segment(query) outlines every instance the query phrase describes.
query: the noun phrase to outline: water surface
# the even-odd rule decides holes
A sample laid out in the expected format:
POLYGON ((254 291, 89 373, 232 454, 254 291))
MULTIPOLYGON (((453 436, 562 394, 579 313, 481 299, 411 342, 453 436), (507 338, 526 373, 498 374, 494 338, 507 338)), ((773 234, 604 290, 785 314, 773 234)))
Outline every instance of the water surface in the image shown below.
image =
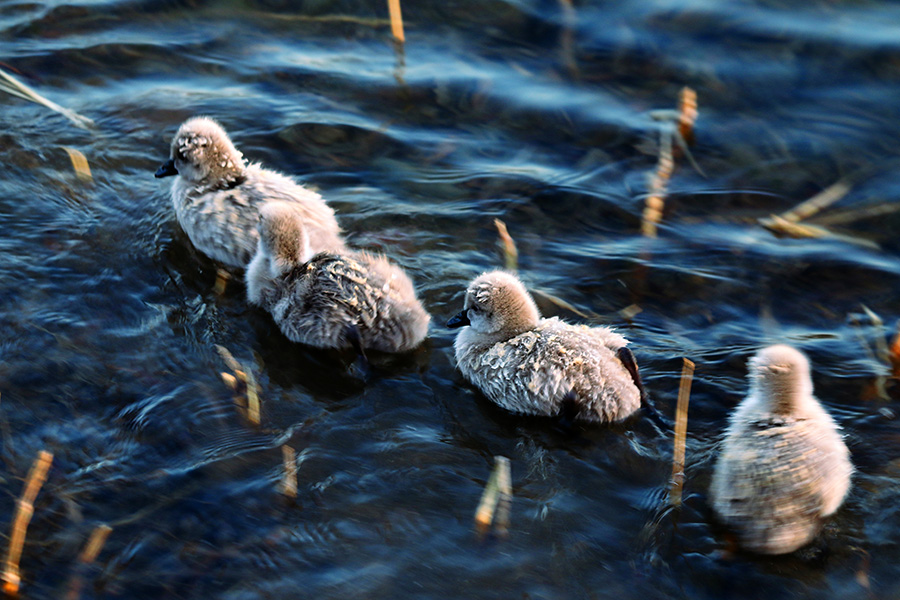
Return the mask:
POLYGON ((95 130, 83 130, 46 108, 4 95, 0 123, 0 395, 0 532, 8 533, 22 479, 40 448, 54 452, 53 470, 37 501, 22 560, 25 598, 62 598, 81 577, 81 598, 709 598, 891 598, 900 594, 900 433, 894 382, 879 396, 878 379, 889 372, 871 350, 894 329, 900 274, 897 213, 874 214, 900 197, 896 151, 900 120, 900 7, 890 2, 671 1, 577 2, 571 11, 550 0, 407 3, 407 46, 401 60, 390 42, 386 7, 378 3, 211 0, 36 2, 0 3, 0 54, 5 67, 53 100, 95 120, 95 130), (174 219, 165 183, 152 178, 179 123, 199 113, 222 121, 245 156, 295 176, 327 197, 354 247, 384 252, 410 272, 434 321, 428 342, 411 355, 381 360, 366 380, 348 355, 303 348, 286 341, 265 313, 248 307, 239 279, 216 293, 216 265, 193 249, 174 219), (490 405, 453 369, 451 332, 441 324, 460 309, 465 284, 481 271, 503 266, 493 219, 502 218, 518 245, 520 271, 546 315, 618 326, 631 341, 657 408, 673 415, 683 356, 698 363, 691 400, 684 506, 667 508, 672 435, 643 420, 566 435, 546 420, 517 418, 490 405), (718 443, 730 411, 746 391, 744 362, 760 345, 791 342, 810 354, 819 397, 844 428, 858 471, 848 501, 812 546, 785 558, 724 557, 725 540, 711 518, 706 493, 718 443), (655 169, 660 127, 652 111, 673 108, 683 85, 697 90, 700 113, 692 152, 706 177, 679 158, 657 240, 639 236, 648 175, 655 169), (845 177, 851 191, 820 220, 849 239, 780 239, 756 221, 792 207, 845 177), (478 540, 471 519, 496 454, 510 457, 515 495, 508 538, 478 540), (222 381, 218 344, 252 367, 263 395, 262 426, 247 426, 222 381), (284 443, 298 450, 300 486, 296 502, 278 492, 284 443), (102 522, 114 529, 94 565, 78 568, 76 558, 91 530, 102 522), (92 182, 78 179, 63 146, 80 150, 91 164, 92 182), (861 305, 882 316, 886 331, 872 324, 861 305), (590 320, 545 299, 562 297, 590 320), (627 321, 618 311, 633 304, 642 311, 627 321))

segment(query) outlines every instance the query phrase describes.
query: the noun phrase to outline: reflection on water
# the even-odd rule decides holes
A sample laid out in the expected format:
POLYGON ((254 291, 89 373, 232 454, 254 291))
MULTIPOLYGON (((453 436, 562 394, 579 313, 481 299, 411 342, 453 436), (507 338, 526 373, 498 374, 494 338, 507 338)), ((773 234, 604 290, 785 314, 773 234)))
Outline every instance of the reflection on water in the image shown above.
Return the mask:
MULTIPOLYGON (((46 108, 5 95, 0 119, 0 225, 0 402, 2 531, 8 532, 22 479, 40 448, 54 451, 53 469, 37 500, 22 559, 26 597, 59 598, 82 576, 81 598, 278 598, 515 597, 542 598, 831 598, 896 596, 900 449, 895 386, 879 399, 876 377, 888 372, 871 349, 893 329, 900 278, 897 213, 881 212, 895 203, 900 73, 897 6, 887 2, 623 2, 560 3, 542 0, 408 3, 405 65, 399 70, 382 4, 213 0, 110 0, 95 2, 7 2, 0 5, 0 65, 52 99, 96 121, 96 129, 82 130, 46 108), (297 347, 282 337, 267 315, 248 306, 236 279, 216 293, 216 265, 194 250, 173 219, 167 188, 152 177, 179 122, 198 113, 219 118, 247 157, 296 176, 328 197, 353 246, 385 252, 410 273, 435 321, 427 344, 407 356, 383 359, 367 380, 353 369, 352 356, 297 347), (465 283, 480 272, 503 264, 492 219, 501 217, 518 244, 520 273, 529 286, 625 329, 659 410, 673 415, 682 355, 698 363, 691 400, 684 506, 666 507, 672 437, 644 420, 565 436, 548 421, 514 418, 475 393, 452 367, 452 332, 440 325, 460 307, 465 283), (810 354, 818 396, 842 425, 858 471, 849 499, 813 546, 784 558, 720 557, 724 537, 712 521, 706 493, 726 416, 745 392, 745 361, 760 345, 787 341, 810 354), (691 149, 707 178, 680 161, 671 181, 658 240, 638 236, 648 174, 655 168, 659 125, 651 111, 671 107, 685 84, 698 92, 697 144, 691 149), (817 219, 834 230, 878 247, 832 239, 777 239, 756 220, 788 209, 844 177, 853 182, 847 195, 817 219), (471 518, 496 454, 511 458, 514 498, 508 539, 478 541, 471 518), (263 398, 261 427, 249 427, 235 408, 216 343, 253 367, 263 398), (300 485, 295 502, 278 493, 284 443, 297 449, 300 485), (114 528, 93 565, 77 567, 77 555, 99 522, 114 528), (92 182, 79 180, 63 147, 80 150, 91 164, 92 182), (626 323, 617 311, 634 303, 642 310, 626 323), (873 325, 860 304, 880 315, 887 329, 873 325)), ((552 302, 540 302, 543 313, 584 320, 552 302)))

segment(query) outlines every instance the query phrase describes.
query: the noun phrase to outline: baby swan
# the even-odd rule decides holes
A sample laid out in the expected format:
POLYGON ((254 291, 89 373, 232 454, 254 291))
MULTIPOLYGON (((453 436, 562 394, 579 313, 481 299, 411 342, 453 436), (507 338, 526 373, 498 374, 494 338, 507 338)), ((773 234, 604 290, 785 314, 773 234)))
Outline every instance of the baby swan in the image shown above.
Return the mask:
POLYGON ((256 249, 258 212, 260 206, 267 201, 289 201, 299 209, 313 252, 326 251, 341 252, 345 249, 333 211, 318 194, 304 188, 285 176, 256 164, 246 165, 242 155, 235 147, 222 127, 211 118, 195 117, 183 122, 172 140, 169 159, 154 173, 157 178, 177 175, 171 188, 172 200, 178 221, 196 248, 211 257, 231 267, 246 267, 256 249))
POLYGON ((570 325, 556 318, 542 318, 530 294, 515 275, 500 270, 481 274, 472 281, 466 292, 464 310, 450 320, 446 326, 453 328, 467 326, 458 333, 454 345, 457 364, 463 375, 495 403, 513 412, 548 416, 559 415, 590 422, 614 422, 626 418, 641 406, 643 391, 635 362, 624 337, 609 328, 570 325))
POLYGON ((838 432, 838 427, 814 396, 808 360, 803 353, 787 345, 776 345, 761 350, 749 362, 750 391, 732 415, 720 457, 715 467, 711 485, 712 506, 719 517, 736 534, 739 544, 750 551, 767 554, 789 553, 809 543, 818 532, 823 518, 837 511, 847 494, 853 469, 847 448, 838 432))
POLYGON ((342 255, 323 253, 313 255, 300 210, 293 203, 271 202, 261 207, 258 228, 259 236, 257 251, 246 272, 248 301, 270 311, 281 331, 292 341, 323 348, 355 347, 359 350, 372 349, 385 352, 403 352, 417 347, 426 336, 430 317, 417 298, 411 281, 404 271, 383 257, 360 253, 342 255))

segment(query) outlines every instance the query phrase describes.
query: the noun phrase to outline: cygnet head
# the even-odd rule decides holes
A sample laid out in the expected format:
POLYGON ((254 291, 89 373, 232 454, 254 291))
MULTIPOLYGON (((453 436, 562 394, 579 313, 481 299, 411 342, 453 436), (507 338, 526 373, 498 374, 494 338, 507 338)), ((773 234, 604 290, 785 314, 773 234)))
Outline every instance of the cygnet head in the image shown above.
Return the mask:
POLYGON ((272 201, 263 205, 259 212, 259 219, 257 230, 259 234, 258 251, 270 261, 272 275, 283 274, 292 268, 308 261, 312 256, 308 237, 302 223, 302 216, 298 210, 292 203, 276 201, 272 201))
POLYGON ((467 289, 464 304, 464 310, 450 320, 446 326, 453 328, 469 325, 476 333, 492 335, 504 334, 501 338, 508 338, 534 328, 540 320, 540 313, 532 298, 520 280, 513 274, 502 271, 486 272, 473 280, 467 289))
POLYGON ((793 413, 802 408, 804 404, 812 399, 813 388, 810 371, 810 364, 806 356, 798 350, 788 345, 775 345, 760 350, 748 363, 751 388, 751 396, 755 396, 771 412, 783 414, 793 413))
POLYGON ((213 184, 217 183, 230 184, 240 181, 244 168, 243 156, 234 146, 224 129, 215 121, 207 117, 194 117, 184 122, 176 133, 171 143, 170 160, 161 165, 154 175, 158 178, 175 175, 179 175, 187 181, 197 184, 202 183, 213 184))

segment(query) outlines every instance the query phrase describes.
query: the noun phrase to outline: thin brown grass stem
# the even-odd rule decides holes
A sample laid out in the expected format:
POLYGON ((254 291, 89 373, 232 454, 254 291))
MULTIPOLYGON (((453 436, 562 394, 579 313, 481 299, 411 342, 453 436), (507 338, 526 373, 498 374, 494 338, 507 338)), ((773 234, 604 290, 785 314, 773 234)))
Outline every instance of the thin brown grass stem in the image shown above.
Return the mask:
POLYGON ((562 30, 560 41, 562 60, 563 64, 572 78, 579 78, 579 70, 575 59, 574 44, 575 31, 577 23, 577 15, 572 0, 558 0, 562 14, 562 30))
POLYGON ((496 457, 496 466, 499 470, 497 479, 497 483, 499 494, 499 498, 497 508, 495 515, 495 530, 499 536, 505 536, 508 534, 510 519, 510 512, 512 496, 510 467, 508 459, 504 457, 496 457))
POLYGON ((298 487, 298 470, 295 450, 291 447, 283 444, 282 449, 284 470, 281 485, 281 492, 287 497, 293 499, 297 497, 298 487))
POLYGON ((509 516, 509 504, 511 500, 511 493, 509 461, 506 457, 496 455, 494 468, 486 484, 475 515, 475 521, 476 529, 480 535, 485 535, 490 529, 494 521, 496 512, 498 515, 498 533, 504 534, 508 528, 509 516), (503 508, 498 511, 498 504, 504 504, 503 508))
POLYGON ((669 501, 671 505, 677 506, 681 505, 684 478, 687 421, 690 393, 695 366, 693 362, 684 357, 676 411, 676 419, 673 458, 673 465, 669 501))
POLYGON ((650 193, 646 200, 645 208, 642 217, 642 235, 649 237, 657 237, 657 231, 658 225, 662 218, 668 183, 674 168, 674 159, 672 151, 672 132, 664 131, 661 136, 660 145, 660 151, 656 170, 650 181, 650 193))
POLYGON ((84 564, 90 564, 94 562, 102 549, 109 535, 112 531, 112 527, 106 524, 102 524, 95 527, 87 543, 79 556, 79 561, 84 564))
POLYGON ((899 320, 896 326, 893 339, 889 349, 889 358, 892 370, 892 376, 895 378, 900 378, 900 322, 899 320))
POLYGON ((53 459, 52 453, 43 450, 40 451, 29 472, 23 492, 17 504, 17 511, 13 522, 9 545, 2 577, 4 593, 10 596, 17 596, 21 580, 19 565, 28 527, 34 511, 34 501, 42 486, 45 481, 53 459))
POLYGON ((255 378, 251 369, 247 368, 246 374, 247 380, 247 417, 249 422, 255 426, 259 426, 261 422, 261 415, 260 398, 258 392, 258 387, 255 378))
POLYGON ((392 33, 395 40, 400 44, 405 44, 405 38, 400 1, 401 0, 388 0, 388 4, 391 24, 392 33))
POLYGON ((796 223, 807 219, 811 217, 845 197, 852 187, 848 180, 844 179, 838 181, 792 209, 780 215, 780 217, 788 221, 796 223))
POLYGON ((641 233, 647 237, 656 237, 658 225, 661 221, 668 188, 668 184, 674 170, 675 162, 672 144, 677 143, 694 167, 702 176, 703 174, 688 150, 688 143, 693 137, 693 128, 699 113, 696 92, 691 88, 685 87, 680 91, 678 111, 674 114, 675 124, 671 122, 673 118, 672 111, 660 111, 666 116, 661 118, 666 121, 660 131, 660 146, 657 167, 650 180, 649 191, 642 217, 641 233))
POLYGON ((518 252, 515 242, 509 233, 505 224, 502 220, 494 218, 494 223, 503 246, 505 268, 510 271, 517 271, 518 252))
POLYGON ((226 292, 227 285, 231 278, 231 275, 226 270, 219 268, 216 274, 216 280, 214 286, 214 292, 217 296, 221 296, 226 292))
POLYGON ((261 422, 261 402, 257 382, 249 365, 245 367, 223 346, 217 344, 216 349, 228 368, 232 370, 233 375, 225 372, 220 374, 223 381, 233 392, 236 405, 243 416, 252 425, 259 426, 261 422))
POLYGON ((83 182, 88 183, 93 181, 92 175, 88 161, 83 153, 76 149, 68 147, 63 147, 69 156, 71 162, 78 178, 83 182))
POLYGON ((84 567, 94 562, 102 549, 112 529, 109 525, 101 524, 94 528, 88 541, 82 551, 79 555, 78 560, 83 568, 77 570, 69 582, 67 595, 65 596, 65 600, 77 600, 81 597, 81 593, 84 583, 84 567))

